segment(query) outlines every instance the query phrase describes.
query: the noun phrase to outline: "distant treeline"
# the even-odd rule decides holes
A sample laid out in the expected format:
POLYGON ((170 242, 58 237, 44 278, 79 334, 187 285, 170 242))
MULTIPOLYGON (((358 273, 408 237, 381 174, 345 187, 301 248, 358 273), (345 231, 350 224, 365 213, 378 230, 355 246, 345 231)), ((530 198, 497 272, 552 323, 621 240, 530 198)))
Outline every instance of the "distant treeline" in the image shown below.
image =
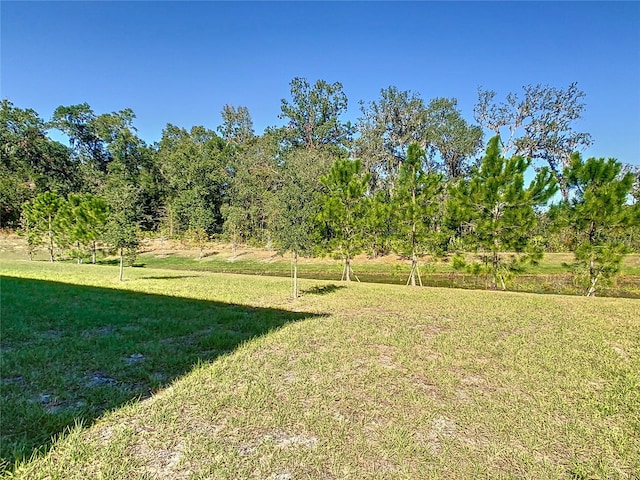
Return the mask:
POLYGON ((597 283, 615 273, 623 254, 639 248, 638 208, 640 173, 614 159, 582 159, 578 151, 591 144, 591 136, 572 128, 582 114, 584 93, 574 83, 565 89, 539 85, 528 86, 498 102, 495 92, 479 89, 473 124, 466 121, 453 98, 434 98, 426 103, 418 94, 391 87, 381 90, 379 99, 361 105, 361 116, 355 125, 343 120, 348 101, 341 84, 295 78, 291 83, 291 97, 281 101, 280 123, 256 135, 247 107, 224 105, 221 124, 215 131, 199 125, 186 129, 168 123, 158 144, 149 145, 137 136, 132 109, 98 115, 86 104, 57 107, 50 120, 43 120, 35 110, 18 108, 6 99, 1 104, 0 141, 0 227, 23 231, 32 250, 46 244, 52 261, 60 250, 79 257, 95 253, 97 243, 107 243, 123 255, 135 251, 142 232, 183 239, 201 247, 214 236, 235 244, 248 243, 270 246, 299 255, 333 251, 345 258, 345 278, 350 279, 350 259, 362 250, 374 256, 394 251, 413 259, 410 282, 419 282, 418 258, 423 254, 452 255, 458 268, 491 272, 494 287, 504 287, 504 278, 540 258, 544 251, 574 251, 586 274, 591 295, 597 283), (458 253, 476 251, 480 261, 469 266, 458 253), (53 129, 70 139, 66 146, 48 136, 53 129))

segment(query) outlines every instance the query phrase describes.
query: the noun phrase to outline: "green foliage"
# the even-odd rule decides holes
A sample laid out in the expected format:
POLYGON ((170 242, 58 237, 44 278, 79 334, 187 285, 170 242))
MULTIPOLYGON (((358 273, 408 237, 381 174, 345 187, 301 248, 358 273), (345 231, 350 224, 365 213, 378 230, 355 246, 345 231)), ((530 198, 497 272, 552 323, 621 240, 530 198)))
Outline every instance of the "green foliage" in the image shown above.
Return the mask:
POLYGON ((279 148, 277 135, 270 133, 256 139, 239 148, 231 158, 231 164, 229 168, 229 183, 225 200, 227 204, 222 207, 224 222, 223 231, 234 245, 243 242, 252 242, 264 245, 269 244, 271 240, 271 226, 277 214, 276 202, 277 192, 280 185, 278 164, 279 148))
POLYGON ((365 219, 366 225, 364 229, 364 247, 369 253, 370 258, 388 254, 392 251, 394 236, 396 233, 395 226, 391 220, 393 218, 394 206, 391 202, 389 192, 382 190, 378 190, 371 198, 368 205, 368 210, 365 219))
POLYGON ((279 168, 280 188, 276 194, 275 203, 277 214, 273 220, 272 229, 273 239, 281 252, 288 251, 292 252, 293 268, 293 285, 292 294, 293 298, 297 298, 298 294, 297 284, 298 254, 309 254, 319 242, 319 236, 316 221, 320 207, 319 201, 322 188, 319 178, 327 172, 331 157, 319 150, 303 150, 299 149, 288 152, 279 168))
POLYGON ((109 173, 103 192, 104 197, 110 209, 110 213, 104 235, 106 242, 118 251, 120 258, 120 280, 122 280, 125 255, 129 258, 129 263, 133 264, 140 241, 139 228, 141 217, 141 188, 133 182, 125 166, 116 161, 109 165, 109 173))
POLYGON ((221 112, 223 123, 217 129, 227 143, 236 146, 242 146, 253 140, 255 136, 252 119, 247 107, 241 106, 236 108, 232 105, 226 104, 221 112))
POLYGON ((279 169, 280 187, 277 193, 276 202, 277 214, 273 221, 273 233, 275 242, 282 251, 290 251, 302 254, 311 252, 318 241, 316 221, 320 208, 319 199, 323 186, 320 182, 320 178, 327 173, 330 163, 330 156, 318 151, 313 152, 298 150, 288 153, 279 169))
POLYGON ((53 262, 55 258, 55 249, 60 240, 60 230, 56 222, 56 216, 64 201, 63 199, 53 192, 44 192, 23 205, 22 220, 22 228, 27 237, 30 253, 36 247, 40 245, 46 245, 49 255, 50 262, 53 262))
POLYGON ((69 194, 59 210, 55 219, 56 224, 62 233, 66 244, 80 260, 85 253, 89 250, 91 254, 92 263, 96 263, 96 243, 103 239, 107 222, 109 217, 109 207, 103 198, 90 194, 69 194))
POLYGON ((168 198, 165 222, 169 224, 169 236, 173 237, 192 228, 200 228, 211 234, 221 231, 222 224, 221 207, 223 203, 228 177, 225 161, 223 157, 224 141, 213 131, 200 126, 193 127, 190 131, 168 124, 164 131, 160 142, 157 160, 163 175, 168 198))
POLYGON ((443 179, 441 175, 434 173, 426 174, 423 168, 425 153, 416 143, 412 143, 408 148, 406 161, 401 165, 392 200, 393 222, 396 228, 396 251, 413 259, 409 282, 415 286, 416 272, 421 283, 418 268, 417 256, 434 250, 432 240, 437 232, 439 207, 442 201, 441 194, 444 188, 443 179))
POLYGON ((11 102, 5 99, 0 102, 0 227, 18 227, 22 205, 36 195, 49 191, 55 191, 63 195, 77 187, 77 170, 70 160, 68 150, 61 144, 48 138, 46 134, 47 126, 34 110, 28 109, 24 110, 13 106, 11 102))
POLYGON ((548 169, 544 168, 538 172, 528 188, 524 188, 524 173, 530 165, 530 161, 518 156, 507 159, 500 154, 499 139, 498 135, 491 139, 488 145, 486 154, 478 168, 474 169, 470 180, 462 180, 450 188, 449 217, 458 224, 458 231, 466 232, 467 238, 480 250, 488 253, 489 257, 483 259, 483 264, 488 265, 492 276, 492 288, 497 288, 498 281, 505 288, 506 271, 515 271, 516 263, 511 262, 512 266, 505 270, 500 252, 525 252, 529 244, 528 234, 536 221, 536 217, 534 207, 545 203, 557 190, 556 183, 548 169))
POLYGON ((362 251, 366 222, 367 207, 370 202, 366 195, 370 178, 368 174, 362 174, 362 163, 358 160, 338 159, 333 164, 328 174, 321 177, 320 181, 327 190, 322 199, 322 208, 318 216, 319 220, 324 227, 326 244, 330 249, 338 249, 345 261, 345 267, 346 281, 350 280, 351 269, 350 264, 352 257, 362 251))
MULTIPOLYGON (((109 157, 105 147, 105 139, 99 135, 98 117, 87 103, 68 106, 59 106, 54 112, 50 126, 59 130, 69 137, 70 145, 73 154, 79 163, 86 165, 100 172, 106 172, 106 168, 109 161, 109 157)), ((100 129, 103 136, 107 134, 104 120, 100 129)))
POLYGON ((364 167, 372 176, 373 189, 383 189, 389 192, 398 172, 400 165, 405 159, 408 146, 413 142, 423 145, 426 136, 425 119, 426 108, 422 99, 419 95, 409 91, 399 91, 394 85, 380 91, 380 100, 366 104, 361 102, 361 109, 362 115, 359 119, 358 124, 360 135, 356 142, 356 155, 365 161, 364 167))
POLYGON ((337 82, 330 84, 323 80, 317 80, 312 87, 305 78, 297 77, 290 82, 291 92, 291 102, 285 99, 281 101, 281 113, 278 118, 287 120, 288 124, 283 129, 284 140, 295 149, 300 147, 311 150, 322 147, 330 147, 333 154, 339 154, 349 143, 354 132, 353 128, 349 122, 342 122, 339 117, 347 111, 348 102, 341 83, 337 82))
POLYGON ((479 127, 470 125, 465 121, 457 107, 457 99, 436 98, 426 104, 419 95, 410 91, 399 91, 394 85, 382 90, 378 101, 361 105, 362 116, 359 120, 360 137, 356 140, 356 153, 359 158, 365 159, 365 169, 372 174, 373 190, 384 189, 390 193, 399 172, 400 165, 406 160, 409 145, 414 142, 426 151, 425 162, 429 163, 429 170, 439 168, 449 179, 461 177, 469 171, 468 159, 478 151, 482 143, 482 132, 479 127))
POLYGON ((440 160, 442 173, 449 179, 456 179, 468 174, 470 169, 468 159, 477 153, 482 146, 483 140, 482 128, 468 124, 464 119, 457 107, 457 99, 435 98, 427 105, 425 113, 425 122, 427 126, 426 139, 430 157, 434 158, 439 156, 440 160))
POLYGON ((508 93, 505 102, 494 102, 496 92, 478 88, 478 102, 474 109, 475 120, 483 127, 499 135, 507 130, 508 134, 503 145, 505 152, 544 162, 555 176, 558 181, 565 201, 568 197, 568 187, 563 176, 563 169, 569 166, 572 154, 579 148, 588 146, 593 142, 589 133, 577 132, 573 129, 573 123, 581 118, 585 105, 582 101, 585 95, 574 82, 565 89, 542 85, 529 85, 523 87, 523 99, 514 93, 508 93))
POLYGON ((616 159, 590 158, 584 162, 577 153, 572 156, 571 165, 565 170, 564 175, 572 194, 569 202, 565 203, 568 218, 575 232, 576 238, 575 256, 578 266, 588 272, 589 284, 587 291, 587 296, 595 296, 596 285, 601 279, 606 280, 618 273, 621 260, 628 251, 627 247, 615 239, 615 233, 628 228, 637 227, 640 221, 640 211, 638 204, 628 205, 629 196, 632 190, 634 178, 632 173, 622 174, 622 166, 616 159))

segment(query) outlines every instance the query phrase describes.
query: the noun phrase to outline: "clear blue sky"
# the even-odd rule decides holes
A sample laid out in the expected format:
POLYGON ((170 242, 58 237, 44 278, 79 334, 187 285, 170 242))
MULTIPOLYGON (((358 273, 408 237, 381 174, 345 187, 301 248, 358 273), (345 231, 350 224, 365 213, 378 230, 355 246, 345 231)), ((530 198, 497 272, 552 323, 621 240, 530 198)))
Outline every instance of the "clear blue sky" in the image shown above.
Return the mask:
POLYGON ((501 98, 527 84, 544 84, 565 88, 574 80, 586 94, 586 112, 577 129, 591 133, 596 142, 585 155, 615 157, 625 163, 640 164, 640 2, 437 2, 19 2, 1 1, 1 97, 10 99, 17 107, 34 109, 47 120, 57 106, 87 102, 98 114, 132 107, 141 137, 150 142, 157 141, 168 122, 187 128, 198 124, 214 129, 220 122, 220 111, 225 103, 248 106, 259 134, 267 125, 279 125, 280 100, 289 96, 289 82, 295 76, 341 82, 349 99, 349 118, 355 120, 359 114, 358 102, 376 100, 381 89, 390 85, 420 93, 425 100, 441 96, 457 98, 464 116, 470 121, 479 85, 496 91, 501 98))

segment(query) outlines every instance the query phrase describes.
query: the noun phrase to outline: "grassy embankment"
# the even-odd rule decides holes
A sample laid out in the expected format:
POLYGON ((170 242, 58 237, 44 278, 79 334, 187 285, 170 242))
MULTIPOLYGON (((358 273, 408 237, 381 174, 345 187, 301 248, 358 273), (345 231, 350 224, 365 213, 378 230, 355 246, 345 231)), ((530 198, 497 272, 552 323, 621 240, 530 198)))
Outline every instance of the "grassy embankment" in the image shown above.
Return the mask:
MULTIPOLYGON (((207 246, 204 258, 199 259, 199 251, 189 250, 179 241, 144 241, 136 262, 138 267, 223 273, 234 273, 267 276, 291 276, 291 265, 287 254, 283 256, 272 250, 244 247, 232 252, 229 245, 212 243, 207 246)), ((574 261, 572 253, 554 253, 546 255, 540 265, 528 267, 525 273, 507 279, 507 289, 511 291, 558 294, 583 295, 587 289, 587 278, 574 275, 568 266, 574 261)), ((473 275, 454 271, 449 259, 425 257, 421 263, 422 280, 425 286, 473 289, 488 289, 491 281, 487 275, 473 275)), ((374 258, 361 255, 354 259, 353 267, 360 281, 372 283, 406 284, 411 262, 396 255, 374 258)), ((623 262, 620 275, 611 283, 601 282, 598 286, 597 296, 640 298, 640 254, 627 255, 623 262)), ((299 274, 301 278, 339 281, 342 271, 342 262, 339 258, 326 257, 322 258, 299 258, 299 274)), ((23 238, 6 234, 0 238, 0 260, 27 259, 26 246, 23 238)), ((117 259, 100 257, 99 264, 117 264, 117 259)), ((43 251, 38 251, 35 258, 44 261, 49 256, 43 251)), ((468 261, 474 260, 474 255, 468 254, 468 261)))
POLYGON ((304 297, 294 302, 287 299, 288 279, 154 269, 129 269, 126 283, 117 283, 117 268, 8 261, 2 264, 2 457, 9 461, 49 442, 47 438, 80 420, 84 421, 30 462, 17 462, 17 478, 266 478, 270 479, 329 478, 637 478, 640 471, 640 320, 637 300, 556 296, 446 289, 412 289, 391 285, 355 284, 345 288, 321 281, 303 280, 304 297))
MULTIPOLYGON (((137 264, 144 267, 275 276, 290 276, 291 266, 288 258, 266 250, 245 248, 233 255, 224 244, 210 250, 205 258, 198 259, 198 253, 179 249, 159 250, 148 249, 138 257, 137 264)), ((525 272, 507 279, 507 290, 538 293, 581 295, 586 291, 586 277, 581 278, 572 273, 569 265, 575 261, 572 253, 553 253, 546 255, 539 265, 528 267, 525 272)), ((473 275, 454 271, 449 258, 442 259, 426 257, 421 262, 422 281, 425 286, 473 289, 489 289, 490 279, 488 275, 473 275)), ((353 261, 356 274, 362 282, 406 285, 411 262, 394 255, 371 259, 362 254, 353 261)), ((598 289, 598 295, 640 298, 640 255, 628 255, 624 260, 620 275, 610 283, 602 282, 598 289)), ((300 258, 299 272, 300 278, 331 280, 340 280, 343 266, 341 259, 326 258, 300 258)), ((468 253, 468 262, 477 258, 468 253)))

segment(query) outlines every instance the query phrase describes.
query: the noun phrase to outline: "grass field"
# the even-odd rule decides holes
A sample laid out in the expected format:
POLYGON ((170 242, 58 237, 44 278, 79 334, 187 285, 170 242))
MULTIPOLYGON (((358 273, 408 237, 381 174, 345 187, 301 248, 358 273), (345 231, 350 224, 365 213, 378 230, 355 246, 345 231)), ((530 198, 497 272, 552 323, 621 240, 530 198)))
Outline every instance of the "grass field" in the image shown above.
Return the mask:
MULTIPOLYGON (((291 266, 288 254, 283 255, 273 250, 244 246, 232 252, 230 245, 222 243, 210 243, 204 250, 202 259, 198 250, 189 250, 188 246, 179 241, 146 239, 142 244, 134 266, 141 268, 162 269, 288 277, 291 273, 291 266)), ((577 295, 584 295, 587 289, 588 277, 575 274, 570 267, 574 260, 573 253, 547 253, 539 265, 528 267, 525 272, 506 280, 507 290, 534 293, 577 295)), ((426 257, 422 258, 420 268, 424 285, 432 287, 450 287, 468 289, 488 289, 490 285, 489 275, 476 275, 455 271, 452 267, 450 258, 426 257)), ((410 271, 410 261, 395 255, 370 258, 363 254, 356 257, 353 263, 356 275, 361 282, 405 285, 410 271)), ((624 258, 619 275, 609 282, 603 280, 598 284, 597 296, 640 298, 640 254, 631 254, 624 258)), ((303 278, 335 281, 341 278, 343 264, 341 258, 329 256, 320 258, 299 258, 299 276, 303 278)), ((14 234, 0 232, 0 260, 23 260, 27 259, 25 239, 14 234)), ((102 265, 117 265, 118 259, 102 255, 98 263, 102 265)), ((35 260, 48 260, 48 253, 42 250, 35 253, 35 260)), ((477 256, 470 253, 466 255, 468 261, 477 261, 477 256)), ((75 263, 75 259, 60 259, 68 263, 75 263)))
POLYGON ((302 281, 303 296, 295 301, 288 300, 288 279, 148 268, 127 269, 125 282, 118 283, 116 267, 7 261, 0 265, 2 329, 1 397, 2 457, 7 464, 4 475, 20 478, 259 479, 514 478, 637 479, 640 475, 640 301, 631 299, 592 298, 435 288, 413 289, 390 285, 302 281))

